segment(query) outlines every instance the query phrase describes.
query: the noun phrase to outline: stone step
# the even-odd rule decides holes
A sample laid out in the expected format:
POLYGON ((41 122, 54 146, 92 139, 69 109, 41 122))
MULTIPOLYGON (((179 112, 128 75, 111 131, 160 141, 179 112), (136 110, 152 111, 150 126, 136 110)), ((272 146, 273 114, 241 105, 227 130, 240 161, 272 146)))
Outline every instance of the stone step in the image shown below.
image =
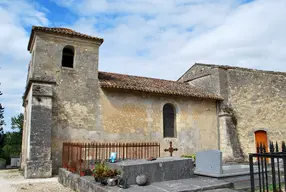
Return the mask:
MULTIPOLYGON (((244 176, 228 178, 224 178, 223 180, 233 183, 234 187, 234 189, 238 190, 249 189, 250 189, 251 183, 249 175, 248 176, 244 176)), ((258 174, 255 174, 254 178, 255 180, 255 186, 258 187, 259 185, 259 178, 258 174)), ((272 179, 271 175, 268 175, 268 184, 270 184, 272 183, 272 179)), ((281 182, 283 181, 284 177, 281 176, 281 182)), ((276 183, 278 180, 278 178, 276 178, 276 183)))
POLYGON ((236 192, 238 191, 233 189, 227 188, 223 188, 221 189, 217 189, 207 190, 204 192, 236 192))

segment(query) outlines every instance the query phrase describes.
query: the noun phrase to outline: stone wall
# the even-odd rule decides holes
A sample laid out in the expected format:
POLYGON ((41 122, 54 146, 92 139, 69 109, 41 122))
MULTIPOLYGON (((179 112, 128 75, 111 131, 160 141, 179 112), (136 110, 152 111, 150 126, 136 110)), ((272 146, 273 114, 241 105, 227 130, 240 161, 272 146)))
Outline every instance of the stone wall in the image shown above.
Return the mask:
POLYGON ((286 139, 285 117, 286 113, 285 107, 286 103, 286 73, 256 70, 236 67, 196 64, 178 80, 192 84, 220 94, 225 100, 219 104, 220 108, 219 122, 220 128, 219 132, 220 144, 220 149, 223 153, 224 160, 243 158, 247 161, 247 154, 256 151, 255 146, 255 136, 254 132, 258 130, 266 130, 268 135, 268 140, 277 141, 279 142, 286 139), (211 87, 219 90, 214 91, 211 87))
POLYGON ((178 148, 180 150, 174 154, 178 156, 182 154, 191 154, 199 150, 206 149, 217 149, 218 145, 216 100, 208 100, 191 98, 170 96, 162 95, 162 96, 143 93, 135 93, 112 90, 105 90, 101 92, 100 102, 101 104, 102 124, 105 134, 105 140, 118 141, 159 141, 161 144, 161 156, 169 156, 169 153, 163 152, 164 149, 169 147, 169 141, 173 141, 173 146, 178 148), (163 107, 166 103, 170 103, 174 105, 176 109, 176 138, 163 138, 163 107))
MULTIPOLYGON (((179 156, 183 154, 192 154, 199 150, 208 149, 218 149, 218 136, 217 131, 218 127, 217 120, 216 101, 212 100, 197 99, 182 97, 162 96, 137 92, 138 93, 128 92, 121 90, 100 90, 99 113, 88 114, 91 116, 98 119, 99 123, 95 124, 93 128, 84 127, 77 127, 67 126, 63 128, 57 128, 57 135, 53 138, 58 146, 61 146, 63 141, 108 142, 160 142, 161 146, 161 156, 169 156, 168 152, 162 151, 169 147, 169 141, 173 141, 173 146, 179 149, 173 156, 179 156), (163 138, 163 121, 162 110, 165 103, 172 103, 176 108, 176 138, 163 138)), ((61 158, 61 147, 53 149, 58 153, 54 153, 55 158, 61 158)), ((64 113, 72 113, 77 108, 67 108, 64 113)), ((54 163, 53 169, 61 165, 54 163)))
MULTIPOLYGON (((46 81, 55 82, 52 86, 53 98, 52 96, 51 145, 51 157, 53 164, 53 172, 56 173, 61 165, 62 143, 67 141, 80 142, 115 142, 158 141, 161 143, 162 156, 169 156, 169 153, 163 152, 164 149, 169 147, 169 141, 173 140, 173 146, 180 150, 173 155, 192 154, 198 150, 207 149, 217 149, 218 143, 218 130, 216 104, 216 100, 210 100, 182 97, 162 96, 137 92, 128 92, 121 90, 102 90, 99 88, 98 75, 98 53, 100 44, 79 38, 71 38, 49 34, 37 33, 32 46, 32 60, 28 77, 28 82, 32 81, 46 81), (163 138, 163 120, 162 113, 163 105, 167 103, 172 103, 176 108, 176 138, 163 138), (74 62, 74 68, 69 68, 61 67, 62 49, 67 45, 73 46, 75 51, 74 62)), ((28 109, 29 104, 25 107, 28 109)))
POLYGON ((261 71, 233 69, 228 71, 229 87, 229 99, 232 107, 235 111, 238 123, 237 125, 237 129, 243 151, 246 154, 256 151, 255 146, 255 137, 254 132, 257 130, 266 130, 268 135, 268 139, 272 141, 279 141, 286 140, 286 87, 286 73, 265 72, 261 71))
POLYGON ((183 82, 188 82, 188 83, 197 87, 199 87, 207 91, 212 92, 217 94, 221 94, 219 76, 219 69, 206 66, 203 66, 195 65, 182 76, 180 77, 178 81, 183 82))

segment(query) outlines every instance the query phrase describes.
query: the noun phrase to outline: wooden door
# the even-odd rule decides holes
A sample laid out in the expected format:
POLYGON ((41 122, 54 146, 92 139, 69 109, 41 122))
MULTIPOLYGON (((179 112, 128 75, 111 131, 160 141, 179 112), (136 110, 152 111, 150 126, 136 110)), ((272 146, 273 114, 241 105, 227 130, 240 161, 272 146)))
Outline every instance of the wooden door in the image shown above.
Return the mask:
POLYGON ((260 143, 266 147, 266 152, 268 152, 268 144, 267 133, 266 131, 262 131, 260 130, 255 132, 255 135, 256 149, 258 144, 259 145, 260 143))

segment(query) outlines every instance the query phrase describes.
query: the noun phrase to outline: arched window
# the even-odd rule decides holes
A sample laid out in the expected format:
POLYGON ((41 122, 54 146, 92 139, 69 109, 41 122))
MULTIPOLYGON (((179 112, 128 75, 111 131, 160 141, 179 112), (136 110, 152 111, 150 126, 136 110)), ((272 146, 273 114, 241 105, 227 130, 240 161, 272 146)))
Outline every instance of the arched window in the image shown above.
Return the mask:
POLYGON ((74 48, 71 46, 68 45, 63 48, 62 57, 62 67, 64 67, 73 68, 74 60, 74 48))
POLYGON ((165 104, 163 108, 163 133, 164 137, 175 137, 175 117, 176 119, 175 109, 173 105, 168 103, 169 104, 165 104))

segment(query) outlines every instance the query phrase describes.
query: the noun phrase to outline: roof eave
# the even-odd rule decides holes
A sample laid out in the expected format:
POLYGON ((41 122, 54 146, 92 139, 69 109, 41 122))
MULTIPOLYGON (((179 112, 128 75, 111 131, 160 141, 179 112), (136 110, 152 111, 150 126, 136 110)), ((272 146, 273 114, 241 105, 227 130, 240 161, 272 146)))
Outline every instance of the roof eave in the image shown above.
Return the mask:
POLYGON ((100 84, 101 89, 102 88, 113 89, 121 89, 135 91, 150 93, 158 94, 169 95, 181 96, 186 97, 199 98, 204 99, 219 100, 219 101, 223 100, 223 98, 217 95, 213 97, 209 96, 202 96, 187 94, 172 93, 160 91, 149 90, 145 90, 133 88, 129 88, 120 86, 110 85, 104 84, 100 84))
POLYGON ((47 31, 42 29, 38 29, 37 26, 33 26, 31 32, 28 44, 27 50, 30 51, 31 51, 31 48, 33 43, 34 37, 36 32, 41 32, 45 33, 54 34, 65 36, 71 36, 80 38, 89 40, 98 42, 99 43, 99 47, 104 41, 104 39, 95 37, 93 38, 85 36, 83 36, 72 34, 62 33, 50 31, 47 31))

